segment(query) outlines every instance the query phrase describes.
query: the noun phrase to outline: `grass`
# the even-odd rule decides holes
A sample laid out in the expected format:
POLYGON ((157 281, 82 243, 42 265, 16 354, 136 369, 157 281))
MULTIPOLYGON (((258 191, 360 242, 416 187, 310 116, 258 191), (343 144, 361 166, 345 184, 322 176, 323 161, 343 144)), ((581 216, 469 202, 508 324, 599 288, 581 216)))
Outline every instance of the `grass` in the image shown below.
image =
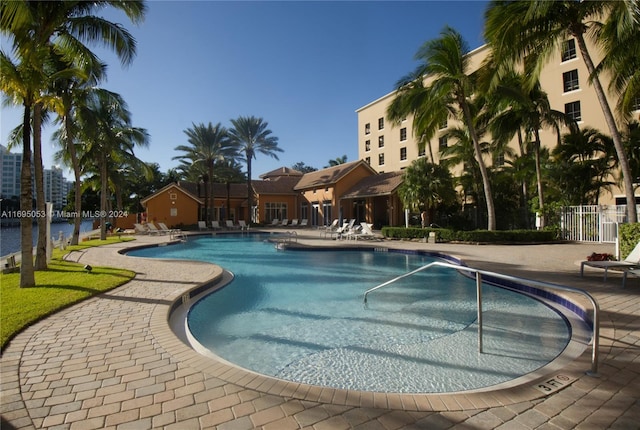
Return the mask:
POLYGON ((64 252, 58 249, 54 250, 51 262, 48 266, 48 270, 35 272, 36 287, 20 288, 19 283, 20 273, 0 274, 0 349, 4 350, 7 343, 20 331, 45 317, 80 301, 120 286, 132 279, 136 273, 127 270, 102 267, 94 267, 90 273, 85 272, 83 264, 74 263, 63 261, 62 256, 70 251, 112 243, 133 240, 132 238, 125 238, 109 237, 107 241, 93 240, 84 242, 80 245, 68 247, 64 252))

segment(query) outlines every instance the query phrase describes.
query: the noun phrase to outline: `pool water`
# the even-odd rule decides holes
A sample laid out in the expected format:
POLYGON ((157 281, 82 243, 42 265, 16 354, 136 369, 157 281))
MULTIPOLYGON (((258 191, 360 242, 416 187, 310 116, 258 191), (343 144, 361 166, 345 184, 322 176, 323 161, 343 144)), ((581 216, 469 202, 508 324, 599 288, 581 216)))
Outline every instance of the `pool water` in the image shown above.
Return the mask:
POLYGON ((129 253, 138 256, 191 259, 213 262, 234 273, 235 279, 227 286, 197 302, 189 311, 188 328, 199 343, 219 357, 249 370, 287 380, 328 387, 369 391, 405 393, 438 393, 478 389, 506 382, 542 367, 559 355, 568 344, 571 332, 566 320, 555 310, 528 296, 490 285, 483 285, 483 354, 478 353, 476 293, 475 282, 450 269, 436 268, 416 274, 371 294, 365 307, 362 296, 365 290, 433 261, 433 257, 395 252, 376 252, 369 250, 278 250, 261 235, 220 235, 196 239, 179 245, 139 250, 129 253))

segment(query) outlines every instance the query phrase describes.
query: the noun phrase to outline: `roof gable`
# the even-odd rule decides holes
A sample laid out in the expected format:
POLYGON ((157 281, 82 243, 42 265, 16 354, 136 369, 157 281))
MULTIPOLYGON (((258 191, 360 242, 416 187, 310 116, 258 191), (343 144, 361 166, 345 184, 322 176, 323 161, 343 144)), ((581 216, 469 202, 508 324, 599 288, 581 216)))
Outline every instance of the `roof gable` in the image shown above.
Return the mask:
POLYGON ((373 174, 377 173, 375 171, 369 164, 362 160, 342 164, 324 169, 304 174, 294 189, 299 190, 314 188, 336 184, 340 180, 359 166, 365 166, 373 174))
POLYGON ((141 200, 141 204, 144 205, 150 200, 159 195, 173 189, 184 194, 188 197, 199 203, 203 203, 189 188, 184 186, 184 183, 179 182, 177 183, 171 183, 162 188, 154 193, 142 199, 141 200))
POLYGON ((342 196, 341 199, 352 198, 363 198, 368 197, 389 195, 396 191, 398 187, 402 184, 403 178, 403 172, 388 172, 370 176, 365 178, 364 178, 342 196))

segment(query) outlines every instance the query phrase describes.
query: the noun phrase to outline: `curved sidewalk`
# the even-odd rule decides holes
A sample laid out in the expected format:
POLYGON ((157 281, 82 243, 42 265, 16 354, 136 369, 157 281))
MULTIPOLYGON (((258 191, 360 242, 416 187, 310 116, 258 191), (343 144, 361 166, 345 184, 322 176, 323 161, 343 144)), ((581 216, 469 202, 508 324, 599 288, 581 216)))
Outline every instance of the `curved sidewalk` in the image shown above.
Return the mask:
MULTIPOLYGON (((590 350, 561 371, 577 380, 551 395, 535 394, 530 385, 473 395, 411 396, 378 395, 306 387, 291 383, 273 384, 247 372, 239 372, 196 353, 180 341, 169 328, 167 318, 170 306, 192 288, 222 276, 222 268, 208 263, 154 260, 122 256, 117 250, 145 243, 165 241, 167 237, 139 237, 137 241, 94 248, 70 257, 86 264, 122 267, 136 271, 136 277, 126 285, 66 309, 26 329, 12 340, 0 359, 2 428, 51 428, 90 429, 94 428, 243 429, 336 429, 359 428, 365 429, 530 428, 569 429, 639 428, 640 416, 640 279, 630 278, 626 289, 621 289, 621 277, 613 275, 603 284, 602 273, 588 271, 582 279, 576 262, 592 252, 611 252, 611 246, 571 244, 524 246, 483 246, 384 241, 384 246, 437 251, 457 256, 473 267, 586 289, 598 299, 602 311, 599 378, 584 375, 589 368, 590 350)), ((325 246, 343 242, 320 240, 317 230, 298 231, 300 243, 325 246)))

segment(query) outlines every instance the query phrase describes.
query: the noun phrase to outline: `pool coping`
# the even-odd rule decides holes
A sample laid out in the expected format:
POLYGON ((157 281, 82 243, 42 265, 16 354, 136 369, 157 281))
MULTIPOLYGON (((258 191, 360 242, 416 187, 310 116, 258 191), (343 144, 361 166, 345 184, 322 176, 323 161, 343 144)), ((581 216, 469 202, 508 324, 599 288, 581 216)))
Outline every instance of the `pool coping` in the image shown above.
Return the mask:
MULTIPOLYGON (((199 295, 210 293, 210 288, 220 288, 231 281, 220 274, 195 287, 183 291, 171 298, 172 304, 168 306, 158 306, 154 309, 150 322, 150 329, 160 345, 168 352, 189 366, 208 375, 245 388, 269 394, 315 402, 329 403, 342 406, 377 407, 408 411, 459 411, 471 408, 477 409, 504 406, 546 397, 570 385, 584 375, 589 368, 587 345, 580 347, 571 341, 559 356, 551 362, 535 371, 508 382, 475 390, 445 393, 387 393, 331 388, 288 381, 250 371, 213 355, 205 355, 188 344, 189 340, 180 337, 171 327, 172 314, 182 306, 194 303, 199 295)), ((384 247, 367 244, 344 246, 328 246, 316 247, 300 244, 290 244, 301 249, 318 250, 372 249, 384 247)), ((124 248, 117 252, 124 254, 134 249, 167 245, 151 244, 124 248)), ((463 259, 449 254, 427 252, 431 255, 439 254, 464 264, 463 259)), ((168 263, 175 264, 192 260, 158 259, 168 263)), ((400 249, 393 248, 393 252, 404 252, 400 249)), ((404 250, 408 253, 415 253, 420 251, 404 250)))

